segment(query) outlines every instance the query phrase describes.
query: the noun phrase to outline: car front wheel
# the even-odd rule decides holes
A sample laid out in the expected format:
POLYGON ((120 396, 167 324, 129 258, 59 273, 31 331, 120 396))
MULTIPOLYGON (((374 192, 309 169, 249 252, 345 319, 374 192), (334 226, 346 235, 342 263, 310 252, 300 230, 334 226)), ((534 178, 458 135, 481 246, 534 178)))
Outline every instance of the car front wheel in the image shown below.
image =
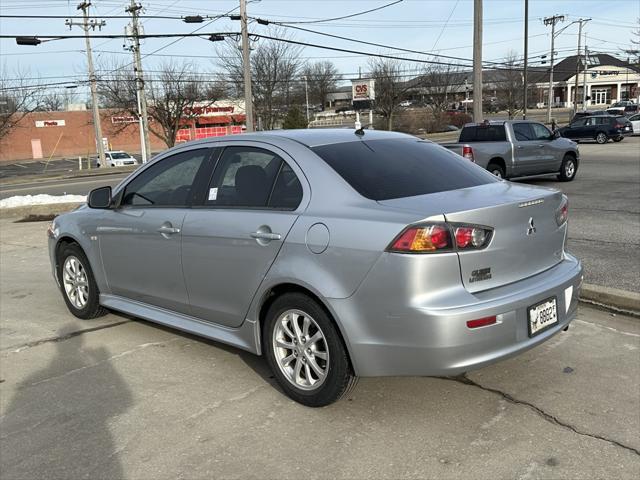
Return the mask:
POLYGON ((613 137, 614 142, 620 142, 622 141, 624 137, 623 136, 619 136, 614 138, 613 137))
POLYGON ((598 144, 603 144, 607 143, 608 139, 607 135, 603 132, 601 132, 596 135, 595 139, 598 144))
POLYGON ((80 319, 91 319, 104 315, 108 311, 99 305, 99 292, 88 259, 79 245, 73 243, 62 246, 58 258, 58 275, 64 300, 71 313, 80 319))
POLYGON ((560 171, 557 178, 561 181, 571 181, 574 179, 577 172, 577 162, 575 158, 571 155, 568 154, 564 156, 562 163, 560 171))
POLYGON ((316 301, 301 293, 288 293, 277 298, 268 310, 263 331, 263 346, 268 363, 279 384, 288 396, 301 404, 312 407, 320 407, 328 405, 339 399, 352 389, 357 379, 352 371, 347 352, 339 333, 328 314, 316 301))

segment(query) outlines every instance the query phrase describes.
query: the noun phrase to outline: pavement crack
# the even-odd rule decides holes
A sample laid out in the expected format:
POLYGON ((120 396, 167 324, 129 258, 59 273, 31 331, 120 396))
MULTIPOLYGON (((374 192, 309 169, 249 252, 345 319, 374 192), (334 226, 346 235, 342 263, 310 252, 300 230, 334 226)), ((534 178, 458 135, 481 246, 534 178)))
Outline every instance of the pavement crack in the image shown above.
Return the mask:
POLYGON ((588 437, 606 442, 626 450, 640 456, 640 450, 617 441, 603 436, 582 431, 576 427, 559 419, 559 418, 546 412, 532 403, 518 399, 509 394, 498 389, 484 386, 472 380, 464 374, 456 377, 438 377, 442 379, 464 384, 465 385, 476 387, 482 390, 499 395, 505 400, 513 404, 527 407, 532 410, 545 420, 553 424, 569 430, 579 435, 588 437))
POLYGON ((9 353, 18 353, 31 348, 47 343, 54 343, 64 341, 78 336, 83 334, 119 326, 131 322, 130 319, 110 324, 74 331, 64 335, 42 339, 37 341, 29 342, 17 347, 14 346, 7 349, 3 349, 3 351, 10 350, 12 351, 9 353))

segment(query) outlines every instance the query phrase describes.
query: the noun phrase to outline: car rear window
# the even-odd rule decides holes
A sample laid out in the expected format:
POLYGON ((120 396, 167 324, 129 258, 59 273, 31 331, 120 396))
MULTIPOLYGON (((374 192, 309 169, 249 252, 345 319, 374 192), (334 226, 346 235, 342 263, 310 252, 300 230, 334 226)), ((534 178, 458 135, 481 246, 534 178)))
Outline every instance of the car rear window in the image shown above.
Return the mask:
POLYGON ((476 126, 465 126, 460 135, 459 142, 491 142, 506 141, 505 129, 504 125, 480 125, 476 126))
POLYGON ((312 150, 327 163, 362 196, 376 201, 407 197, 466 188, 500 181, 488 172, 456 154, 438 145, 428 142, 410 139, 387 140, 358 141, 313 147, 312 150))

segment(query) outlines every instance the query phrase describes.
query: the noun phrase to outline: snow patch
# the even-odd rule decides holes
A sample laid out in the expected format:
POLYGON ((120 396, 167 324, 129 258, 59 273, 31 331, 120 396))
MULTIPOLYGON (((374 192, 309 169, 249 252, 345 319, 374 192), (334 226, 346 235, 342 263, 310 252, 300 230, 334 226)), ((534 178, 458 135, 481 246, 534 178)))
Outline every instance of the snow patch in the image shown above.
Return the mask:
POLYGON ((81 203, 86 202, 86 196, 80 195, 73 195, 69 194, 65 195, 57 196, 46 194, 40 194, 34 195, 15 196, 0 200, 0 208, 10 208, 35 205, 41 205, 65 203, 81 203))

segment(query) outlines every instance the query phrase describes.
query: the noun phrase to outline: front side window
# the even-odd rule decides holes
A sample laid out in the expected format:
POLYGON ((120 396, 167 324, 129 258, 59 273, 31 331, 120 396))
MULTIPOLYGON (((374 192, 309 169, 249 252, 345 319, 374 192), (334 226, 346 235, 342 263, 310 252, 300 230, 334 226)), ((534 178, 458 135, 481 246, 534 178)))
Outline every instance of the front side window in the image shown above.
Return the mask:
POLYGON ((513 129, 516 140, 521 141, 529 141, 534 140, 534 136, 533 131, 529 123, 513 123, 513 129))
POLYGON ((198 172, 202 167, 210 152, 210 149, 200 149, 179 153, 165 158, 151 166, 136 177, 125 187, 121 205, 142 206, 166 206, 183 207, 189 205, 191 200, 192 186, 198 172))
POLYGON ((544 125, 536 123, 532 123, 531 126, 533 130, 536 139, 539 140, 549 140, 551 136, 551 132, 544 125))
POLYGON ((291 210, 296 209, 302 198, 302 188, 298 178, 289 165, 275 153, 264 149, 252 147, 227 147, 219 161, 207 192, 206 205, 227 207, 270 208, 291 210))
POLYGON ((571 124, 571 127, 581 127, 586 125, 587 119, 588 118, 583 118, 577 120, 571 124))

